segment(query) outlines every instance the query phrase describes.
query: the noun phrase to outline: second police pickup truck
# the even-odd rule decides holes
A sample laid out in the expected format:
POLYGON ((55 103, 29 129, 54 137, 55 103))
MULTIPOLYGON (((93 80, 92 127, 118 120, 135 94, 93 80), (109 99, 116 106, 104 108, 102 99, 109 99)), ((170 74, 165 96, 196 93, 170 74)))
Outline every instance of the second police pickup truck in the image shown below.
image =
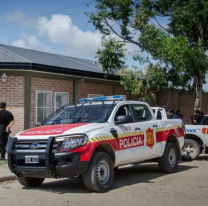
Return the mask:
POLYGON ((205 115, 199 125, 185 125, 186 133, 186 141, 185 146, 183 150, 184 153, 183 154, 187 160, 192 160, 197 159, 200 154, 207 154, 208 152, 208 115, 205 115))
POLYGON ((181 155, 180 151, 184 144, 184 132, 181 120, 157 120, 152 110, 147 103, 136 101, 127 101, 125 96, 121 95, 116 96, 80 99, 81 104, 73 105, 68 105, 61 108, 43 122, 43 126, 38 127, 21 132, 17 134, 9 140, 7 149, 8 155, 8 164, 12 173, 15 173, 20 184, 27 187, 35 187, 41 185, 45 178, 66 178, 72 176, 78 175, 82 177, 85 185, 90 191, 104 192, 110 189, 113 183, 114 175, 114 171, 120 166, 131 164, 136 164, 147 161, 154 161, 158 162, 159 169, 163 172, 171 173, 176 171, 181 155))
MULTIPOLYGON (((185 130, 185 141, 184 146, 181 151, 182 159, 185 160, 192 160, 197 159, 200 154, 207 154, 208 152, 208 115, 205 115, 199 125, 192 125, 186 124, 185 127, 184 132, 185 130)), ((154 112, 157 119, 167 120, 166 112, 164 108, 158 107, 152 107, 153 112, 154 112)))

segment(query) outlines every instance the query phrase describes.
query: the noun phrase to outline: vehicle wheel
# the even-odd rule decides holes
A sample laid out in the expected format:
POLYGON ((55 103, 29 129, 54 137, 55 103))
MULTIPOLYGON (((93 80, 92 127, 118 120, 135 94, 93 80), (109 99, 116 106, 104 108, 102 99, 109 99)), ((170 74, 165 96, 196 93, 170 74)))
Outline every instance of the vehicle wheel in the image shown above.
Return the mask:
POLYGON ((17 177, 18 182, 22 185, 26 187, 37 187, 41 185, 43 183, 44 179, 45 178, 35 178, 21 177, 17 177))
POLYGON ((177 169, 178 163, 178 156, 177 152, 176 147, 175 145, 171 143, 167 143, 165 149, 164 154, 163 152, 163 156, 158 159, 158 164, 160 171, 168 173, 172 173, 177 169))
POLYGON ((183 148, 181 149, 182 159, 187 161, 188 159, 188 161, 197 159, 200 153, 200 148, 199 144, 195 141, 191 139, 185 139, 185 143, 183 148))
POLYGON ((114 177, 114 173, 113 164, 108 154, 107 154, 103 152, 95 152, 92 157, 87 170, 83 175, 83 180, 86 187, 90 190, 98 192, 104 192, 110 189, 112 185, 114 177))

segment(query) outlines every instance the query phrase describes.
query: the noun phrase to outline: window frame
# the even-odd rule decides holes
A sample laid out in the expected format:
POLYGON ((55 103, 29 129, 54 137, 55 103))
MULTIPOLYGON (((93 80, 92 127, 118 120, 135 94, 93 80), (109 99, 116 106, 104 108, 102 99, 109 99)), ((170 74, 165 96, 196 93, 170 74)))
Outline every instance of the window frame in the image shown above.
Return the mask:
POLYGON ((116 120, 115 119, 116 119, 116 115, 118 111, 121 107, 127 107, 129 112, 130 112, 131 115, 129 116, 132 116, 133 120, 134 121, 130 123, 134 123, 135 121, 135 116, 134 112, 133 112, 131 107, 130 104, 123 104, 121 105, 117 108, 117 109, 114 114, 114 122, 114 124, 116 120))
POLYGON ((208 116, 204 116, 203 119, 201 120, 200 125, 202 125, 202 126, 207 126, 208 124, 202 124, 202 120, 204 120, 205 119, 205 120, 208 119, 208 116), (205 118, 206 118, 206 119, 205 118))
MULTIPOLYGON (((63 106, 67 104, 69 104, 69 96, 69 92, 55 92, 54 103, 54 113, 57 109, 56 108, 56 94, 59 93, 67 93, 68 97, 67 99, 68 101, 67 103, 63 105, 63 106)), ((62 107, 62 106, 61 105, 61 107, 62 107)))
POLYGON ((151 121, 153 118, 151 111, 149 110, 147 105, 143 104, 139 104, 133 103, 135 104, 130 104, 130 108, 132 111, 134 118, 135 122, 142 122, 151 121), (135 105, 142 106, 145 108, 146 107, 149 113, 149 118, 146 120, 140 120, 139 121, 138 116, 134 108, 135 105))
MULTIPOLYGON (((52 112, 52 91, 40 90, 36 90, 36 121, 35 119, 36 125, 40 125, 41 123, 42 122, 38 122, 38 108, 50 108, 48 107, 38 107, 38 93, 50 93, 51 105, 50 109, 51 107, 51 114, 52 112)), ((46 116, 45 118, 47 118, 46 116)))

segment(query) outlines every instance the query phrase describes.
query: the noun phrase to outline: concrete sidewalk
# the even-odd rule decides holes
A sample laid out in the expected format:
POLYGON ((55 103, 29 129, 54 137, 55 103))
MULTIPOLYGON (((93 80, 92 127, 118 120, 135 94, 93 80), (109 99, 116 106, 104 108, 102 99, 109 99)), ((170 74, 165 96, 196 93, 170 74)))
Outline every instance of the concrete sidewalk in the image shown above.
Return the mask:
POLYGON ((12 174, 8 166, 8 165, 9 164, 4 163, 6 164, 0 165, 0 182, 3 182, 11 180, 16 180, 16 177, 13 172, 12 174))

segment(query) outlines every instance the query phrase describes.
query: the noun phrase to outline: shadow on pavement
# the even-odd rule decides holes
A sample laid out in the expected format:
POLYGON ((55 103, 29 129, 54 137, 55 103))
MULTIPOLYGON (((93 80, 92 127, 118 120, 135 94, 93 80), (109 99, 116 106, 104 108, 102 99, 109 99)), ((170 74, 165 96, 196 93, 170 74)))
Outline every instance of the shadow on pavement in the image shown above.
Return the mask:
MULTIPOLYGON (((151 180, 153 180, 162 177, 162 176, 171 175, 166 173, 161 173, 158 168, 158 165, 153 163, 154 164, 131 165, 119 168, 115 173, 113 186, 111 190, 114 190, 122 187, 129 186, 140 183, 150 183, 155 182, 151 180)), ((38 190, 55 193, 61 194, 68 193, 92 193, 88 190, 87 190, 83 182, 82 178, 77 178, 79 179, 63 179, 52 181, 55 179, 48 179, 49 181, 51 180, 51 182, 47 182, 36 188, 27 188, 23 187, 23 189, 30 190, 38 189, 38 190)), ((196 168, 195 166, 191 166, 179 164, 177 171, 178 172, 176 173, 185 171, 191 169, 196 168)))
POLYGON ((197 161, 208 161, 208 155, 200 155, 197 159, 197 161))
MULTIPOLYGON (((170 175, 172 175, 168 173, 164 173, 160 172, 157 164, 148 164, 146 165, 137 165, 119 169, 115 174, 114 181, 113 189, 116 189, 120 187, 129 186, 134 184, 143 183, 151 183, 155 182, 152 180, 165 176, 170 175)), ((196 167, 194 166, 180 165, 180 163, 176 172, 177 173, 185 171, 196 167)))

